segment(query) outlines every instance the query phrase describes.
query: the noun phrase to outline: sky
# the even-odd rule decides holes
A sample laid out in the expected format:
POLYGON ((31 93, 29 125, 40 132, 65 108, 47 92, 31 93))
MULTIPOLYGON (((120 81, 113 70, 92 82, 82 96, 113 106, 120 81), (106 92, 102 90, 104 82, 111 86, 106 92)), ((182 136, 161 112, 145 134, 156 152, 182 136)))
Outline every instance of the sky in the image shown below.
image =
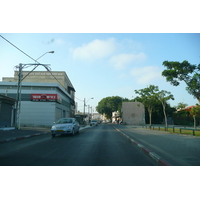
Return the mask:
MULTIPOLYGON (((51 51, 55 51, 54 55, 49 53, 43 56, 39 61, 44 64, 50 64, 51 71, 65 71, 72 83, 76 91, 75 96, 75 100, 78 104, 78 110, 83 112, 83 98, 95 113, 95 109, 101 99, 110 96, 119 96, 123 98, 133 99, 136 95, 133 91, 148 87, 150 84, 158 86, 160 90, 168 90, 174 95, 175 101, 169 100, 170 106, 175 106, 182 102, 191 105, 198 103, 186 90, 186 85, 182 81, 179 87, 172 86, 161 74, 165 68, 162 64, 164 60, 181 62, 185 60, 192 64, 200 64, 200 34, 196 33, 2 33, 1 35, 31 57, 37 59, 46 52, 51 51)), ((1 70, 0 77, 0 82, 3 77, 14 77, 14 67, 20 63, 35 63, 31 59, 9 43, 0 36, 0 66, 1 70)), ((45 69, 41 66, 36 69, 41 71, 45 69)), ((31 67, 23 70, 31 70, 31 67)))
MULTIPOLYGON (((0 22, 1 20, 0 34, 26 53, 35 59, 49 51, 55 51, 55 54, 47 54, 40 59, 40 63, 50 64, 52 71, 57 70, 66 72, 76 90, 76 99, 79 111, 83 111, 83 99, 89 100, 87 104, 95 108, 100 100, 108 96, 119 96, 130 99, 135 97, 134 90, 142 89, 151 84, 158 85, 160 90, 170 91, 176 99, 170 102, 171 106, 177 105, 180 101, 192 106, 198 102, 185 90, 185 83, 177 87, 170 85, 160 73, 165 69, 162 65, 163 61, 181 61, 187 60, 192 64, 200 64, 200 50, 199 1, 195 0, 186 1, 172 0, 165 1, 151 0, 143 0, 137 1, 129 0, 117 1, 103 0, 99 1, 83 0, 68 1, 64 0, 51 1, 43 0, 28 1, 20 0, 9 0, 1 2, 0 22)), ((180 198, 180 192, 175 193, 174 187, 178 192, 177 185, 183 188, 182 174, 186 175, 187 182, 192 182, 196 174, 191 174, 192 170, 188 170, 188 177, 184 170, 179 168, 162 169, 145 167, 145 170, 136 167, 122 168, 99 168, 79 168, 84 176, 78 179, 84 181, 81 187, 80 198, 87 193, 87 199, 94 199, 99 192, 97 188, 104 186, 102 191, 106 191, 106 195, 131 198, 133 194, 132 187, 136 188, 134 196, 148 198, 150 194, 154 195, 155 187, 162 192, 170 185, 174 195, 180 198), (146 193, 141 185, 147 183, 149 187, 145 187, 146 193), (171 181, 171 174, 177 178, 171 181), (92 192, 88 193, 88 184, 92 192), (107 187, 111 193, 107 194, 107 187), (161 178, 165 181, 160 184, 161 178)), ((20 63, 29 63, 33 61, 0 37, 0 81, 5 77, 14 77, 14 67, 20 63)), ((36 174, 41 176, 41 180, 48 180, 50 172, 56 180, 64 174, 73 181, 78 168, 70 168, 70 173, 66 174, 68 170, 64 168, 57 170, 55 176, 52 172, 52 168, 34 169, 35 174, 28 171, 30 180, 35 180, 36 174), (61 176, 56 175, 59 170, 61 176)), ((12 180, 13 184, 17 179, 17 184, 21 186, 27 179, 23 179, 24 169, 13 169, 12 180)), ((196 195, 193 190, 186 189, 182 194, 182 199, 196 195)), ((23 186, 27 192, 35 186, 35 181, 29 182, 23 186)), ((42 188, 47 185, 51 188, 51 182, 40 181, 42 188)), ((6 195, 10 194, 10 187, 4 187, 6 195)), ((16 189, 14 195, 18 194, 20 190, 15 186, 11 189, 16 189)), ((56 190, 56 195, 67 196, 56 190)), ((9 170, 4 179, 6 183, 9 170)), ((23 199, 27 199, 26 192, 25 194, 23 199)), ((44 70, 40 66, 37 70, 44 70)))

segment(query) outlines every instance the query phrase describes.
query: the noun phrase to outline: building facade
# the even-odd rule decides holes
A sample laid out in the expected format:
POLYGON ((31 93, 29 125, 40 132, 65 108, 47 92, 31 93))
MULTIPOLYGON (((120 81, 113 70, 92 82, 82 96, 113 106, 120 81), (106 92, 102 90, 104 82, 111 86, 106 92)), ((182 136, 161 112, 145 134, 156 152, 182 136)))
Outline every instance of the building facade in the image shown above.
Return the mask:
POLYGON ((123 102, 122 105, 122 116, 123 124, 140 125, 144 125, 145 123, 145 112, 144 105, 142 103, 138 102, 123 102))
MULTIPOLYGON (((70 94, 72 99, 74 100, 75 92, 75 90, 71 82, 66 73, 67 72, 61 71, 54 71, 50 72, 46 71, 32 71, 34 72, 27 71, 23 71, 22 74, 23 81, 21 82, 42 83, 56 83, 60 85, 64 90, 70 94)), ((3 77, 2 80, 4 82, 18 82, 19 72, 17 71, 14 72, 14 77, 3 77)))
MULTIPOLYGON (((47 72, 37 71, 30 73, 26 71, 23 71, 23 77, 25 77, 22 82, 21 94, 21 98, 20 121, 21 126, 39 126, 41 125, 46 126, 50 126, 56 121, 60 118, 65 117, 74 117, 75 113, 75 103, 74 98, 75 94, 75 90, 73 86, 67 76, 65 72, 47 72)), ((2 82, 0 82, 0 94, 4 95, 8 97, 16 99, 17 97, 17 90, 18 74, 17 70, 13 78, 9 77, 4 77, 2 82)))

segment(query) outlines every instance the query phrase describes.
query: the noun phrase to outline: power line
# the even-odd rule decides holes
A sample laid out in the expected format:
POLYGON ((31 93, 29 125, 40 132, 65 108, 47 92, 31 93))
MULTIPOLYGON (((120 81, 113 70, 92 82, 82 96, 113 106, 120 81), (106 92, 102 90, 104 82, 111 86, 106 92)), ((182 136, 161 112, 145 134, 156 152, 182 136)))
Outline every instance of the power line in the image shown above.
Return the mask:
MULTIPOLYGON (((31 59, 37 63, 40 64, 39 62, 30 56, 19 48, 4 37, 1 35, 0 36, 1 37, 6 41, 17 49, 31 59)), ((64 88, 65 88, 60 82, 52 73, 48 67, 44 66, 49 73, 50 71, 50 73, 59 84, 64 88)), ((22 80, 25 79, 26 76, 27 76, 37 68, 37 65, 35 68, 28 73, 22 80)))
POLYGON ((13 46, 27 56, 36 62, 39 63, 38 61, 34 59, 23 51, 19 48, 9 41, 4 37, 1 35, 0 35, 3 39, 13 46))
POLYGON ((84 100, 78 99, 80 98, 74 97, 77 99, 81 101, 85 101, 84 100))

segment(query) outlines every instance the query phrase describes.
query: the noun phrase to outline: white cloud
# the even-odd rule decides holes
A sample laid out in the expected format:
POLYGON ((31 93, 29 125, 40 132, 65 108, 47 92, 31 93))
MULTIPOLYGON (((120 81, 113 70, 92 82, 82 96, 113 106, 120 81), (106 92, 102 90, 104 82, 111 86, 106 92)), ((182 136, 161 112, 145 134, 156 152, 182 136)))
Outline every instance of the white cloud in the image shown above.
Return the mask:
POLYGON ((135 67, 131 70, 131 74, 135 79, 138 84, 151 84, 153 82, 157 81, 162 78, 161 72, 163 71, 158 67, 156 66, 147 66, 145 67, 135 67))
POLYGON ((66 42, 62 39, 55 39, 55 44, 60 45, 62 45, 66 42))
POLYGON ((141 53, 136 54, 132 53, 128 54, 126 52, 126 54, 124 53, 112 56, 110 59, 110 63, 112 64, 114 68, 118 70, 126 68, 126 64, 127 65, 133 62, 136 62, 145 60, 146 56, 145 54, 141 52, 141 53))
POLYGON ((78 47, 72 51, 74 60, 75 59, 86 60, 94 60, 104 58, 110 56, 115 50, 117 45, 114 38, 112 38, 105 40, 101 40, 97 39, 87 44, 85 44, 80 47, 78 47))

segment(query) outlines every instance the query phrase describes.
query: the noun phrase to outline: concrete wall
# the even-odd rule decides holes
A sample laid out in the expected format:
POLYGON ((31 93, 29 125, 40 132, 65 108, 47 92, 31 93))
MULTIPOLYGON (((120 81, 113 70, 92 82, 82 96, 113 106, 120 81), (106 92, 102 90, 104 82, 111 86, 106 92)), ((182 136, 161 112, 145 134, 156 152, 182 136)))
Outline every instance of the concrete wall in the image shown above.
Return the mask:
POLYGON ((141 125, 145 124, 145 112, 144 105, 142 103, 138 102, 123 102, 122 107, 122 116, 123 122, 124 124, 141 125))

